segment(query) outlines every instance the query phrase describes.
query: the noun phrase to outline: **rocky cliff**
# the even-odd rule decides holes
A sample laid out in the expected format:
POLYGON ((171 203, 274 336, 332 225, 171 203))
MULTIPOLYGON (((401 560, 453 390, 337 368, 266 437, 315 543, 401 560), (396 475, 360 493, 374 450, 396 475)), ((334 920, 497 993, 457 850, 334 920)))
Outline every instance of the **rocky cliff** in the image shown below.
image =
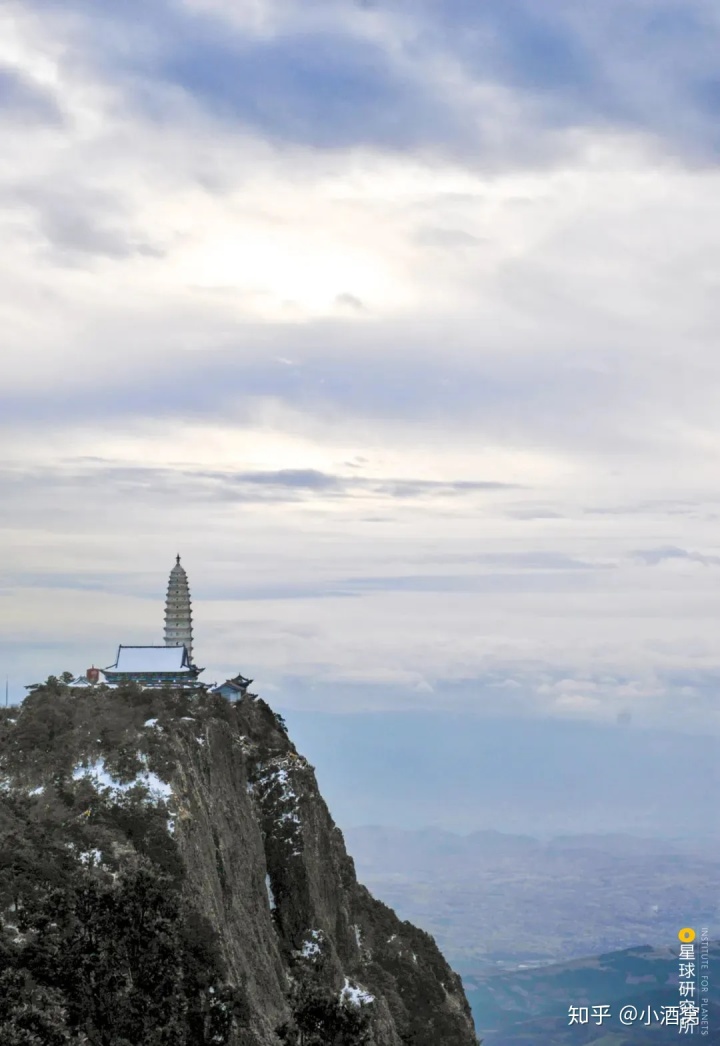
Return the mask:
POLYGON ((126 687, 74 689, 52 678, 0 719, 0 1042, 26 1046, 84 1042, 93 1046, 202 1046, 206 1043, 263 1046, 366 1043, 370 1046, 475 1046, 477 1041, 463 988, 428 934, 401 920, 357 882, 353 862, 317 788, 313 769, 294 747, 281 720, 264 701, 247 695, 234 703, 218 696, 126 687))

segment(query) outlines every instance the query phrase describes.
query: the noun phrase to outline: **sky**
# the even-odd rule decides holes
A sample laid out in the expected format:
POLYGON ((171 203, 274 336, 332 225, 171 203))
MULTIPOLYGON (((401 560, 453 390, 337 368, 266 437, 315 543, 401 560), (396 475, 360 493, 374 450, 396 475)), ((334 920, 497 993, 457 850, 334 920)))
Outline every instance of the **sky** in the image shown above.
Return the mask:
POLYGON ((208 682, 245 673, 271 704, 294 713, 452 714, 720 735, 720 353, 720 74, 720 10, 708 0, 606 0, 592 5, 532 0, 156 0, 102 5, 83 0, 8 0, 0 6, 0 656, 13 701, 48 674, 113 663, 118 643, 160 643, 167 574, 180 552, 193 594, 196 655, 208 682))

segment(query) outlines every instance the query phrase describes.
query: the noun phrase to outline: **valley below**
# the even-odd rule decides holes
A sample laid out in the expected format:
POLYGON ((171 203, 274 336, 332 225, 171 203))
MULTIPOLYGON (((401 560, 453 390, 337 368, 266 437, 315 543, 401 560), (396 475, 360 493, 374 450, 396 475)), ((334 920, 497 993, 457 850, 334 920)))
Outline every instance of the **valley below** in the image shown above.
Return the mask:
MULTIPOLYGON (((678 1003, 678 930, 683 926, 707 927, 716 940, 720 923, 720 846, 717 841, 643 838, 627 835, 575 835, 542 840, 486 830, 463 836, 434 829, 409 831, 380 827, 362 827, 345 832, 360 880, 400 915, 430 931, 451 964, 461 975, 484 1046, 620 1046, 675 1041, 679 1029, 656 1021, 624 1028, 617 1019, 621 1005, 635 1005, 639 1013, 678 1003), (610 1005, 614 1016, 607 1022, 569 1025, 569 1006, 610 1005)), ((720 1040, 720 1013, 713 1003, 710 1026, 720 1040)), ((714 970, 720 969, 720 947, 713 944, 714 970)))

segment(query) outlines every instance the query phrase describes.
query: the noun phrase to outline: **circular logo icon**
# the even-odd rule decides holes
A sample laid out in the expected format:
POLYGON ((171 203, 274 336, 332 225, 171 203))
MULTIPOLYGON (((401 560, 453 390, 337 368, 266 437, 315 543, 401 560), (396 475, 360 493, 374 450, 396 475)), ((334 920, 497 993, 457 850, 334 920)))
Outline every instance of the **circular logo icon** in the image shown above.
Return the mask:
POLYGON ((695 931, 691 928, 684 928, 679 931, 678 936, 679 940, 684 943, 690 943, 694 941, 696 937, 695 931))

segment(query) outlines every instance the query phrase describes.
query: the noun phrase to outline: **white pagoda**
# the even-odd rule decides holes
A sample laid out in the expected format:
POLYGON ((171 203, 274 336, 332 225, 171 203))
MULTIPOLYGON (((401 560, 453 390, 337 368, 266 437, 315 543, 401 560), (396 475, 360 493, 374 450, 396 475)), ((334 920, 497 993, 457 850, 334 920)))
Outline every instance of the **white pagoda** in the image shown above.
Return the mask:
POLYGON ((175 565, 170 573, 166 599, 164 645, 134 646, 120 645, 115 663, 102 671, 106 681, 111 684, 133 681, 145 686, 172 686, 197 685, 197 678, 203 670, 194 665, 192 659, 192 609, 187 575, 177 554, 175 565))
POLYGON ((185 646, 190 662, 192 658, 192 617, 190 591, 186 572, 180 563, 179 553, 176 558, 176 563, 170 573, 166 599, 165 618, 165 646, 170 647, 185 646))

